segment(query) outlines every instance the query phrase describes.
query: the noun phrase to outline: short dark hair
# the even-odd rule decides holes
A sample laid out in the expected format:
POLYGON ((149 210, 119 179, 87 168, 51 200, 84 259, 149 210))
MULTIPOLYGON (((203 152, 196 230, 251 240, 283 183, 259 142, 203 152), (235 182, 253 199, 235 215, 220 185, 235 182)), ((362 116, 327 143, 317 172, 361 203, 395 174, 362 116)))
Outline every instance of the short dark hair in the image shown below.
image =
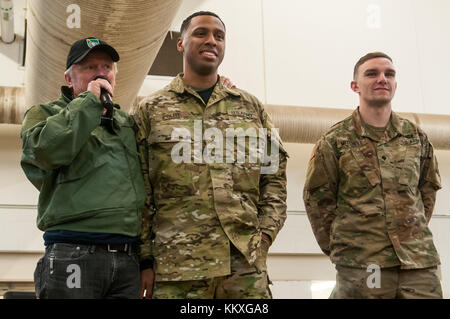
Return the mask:
POLYGON ((391 57, 386 54, 382 52, 371 52, 360 58, 354 67, 353 78, 355 79, 359 68, 362 64, 369 60, 376 58, 385 58, 389 60, 393 63, 393 61, 391 57))
POLYGON ((193 17, 199 16, 206 15, 215 17, 220 20, 224 27, 225 29, 225 25, 224 23, 218 15, 212 12, 208 11, 199 11, 197 12, 196 12, 187 17, 182 23, 180 30, 180 35, 184 34, 183 33, 188 27, 193 17))

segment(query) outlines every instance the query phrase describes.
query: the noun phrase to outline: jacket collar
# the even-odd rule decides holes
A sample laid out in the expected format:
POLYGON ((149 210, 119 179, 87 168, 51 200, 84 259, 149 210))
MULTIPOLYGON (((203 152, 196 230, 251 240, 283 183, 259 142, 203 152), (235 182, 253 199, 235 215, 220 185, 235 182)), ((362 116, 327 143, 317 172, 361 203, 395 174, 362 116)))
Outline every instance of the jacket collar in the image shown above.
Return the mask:
MULTIPOLYGON (((69 86, 61 86, 61 93, 60 100, 61 100, 66 104, 70 103, 73 99, 73 89, 68 87, 69 86)), ((120 109, 120 105, 114 103, 114 107, 118 109, 120 109)))
POLYGON ((61 86, 61 98, 64 102, 69 103, 73 100, 73 90, 67 86, 61 86))

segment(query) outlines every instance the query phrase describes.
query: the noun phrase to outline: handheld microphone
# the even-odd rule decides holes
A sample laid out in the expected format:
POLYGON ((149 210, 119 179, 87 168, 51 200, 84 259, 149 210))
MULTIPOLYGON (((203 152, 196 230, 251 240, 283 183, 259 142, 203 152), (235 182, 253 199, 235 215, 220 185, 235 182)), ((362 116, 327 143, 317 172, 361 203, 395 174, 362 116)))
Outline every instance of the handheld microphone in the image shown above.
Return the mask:
MULTIPOLYGON (((101 121, 100 125, 106 127, 109 132, 113 134, 114 133, 113 124, 113 111, 114 103, 113 103, 110 95, 106 89, 102 88, 101 89, 100 99, 102 103, 102 104, 106 110, 106 111, 101 117, 101 121)), ((93 80, 99 79, 99 78, 107 80, 109 82, 104 76, 96 76, 93 80)))
MULTIPOLYGON (((113 108, 114 104, 112 100, 110 95, 106 89, 102 88, 101 89, 100 99, 103 105, 107 110, 111 110, 113 108)), ((107 80, 109 82, 106 77, 102 76, 98 75, 100 76, 96 76, 93 80, 99 79, 99 78, 107 80)))

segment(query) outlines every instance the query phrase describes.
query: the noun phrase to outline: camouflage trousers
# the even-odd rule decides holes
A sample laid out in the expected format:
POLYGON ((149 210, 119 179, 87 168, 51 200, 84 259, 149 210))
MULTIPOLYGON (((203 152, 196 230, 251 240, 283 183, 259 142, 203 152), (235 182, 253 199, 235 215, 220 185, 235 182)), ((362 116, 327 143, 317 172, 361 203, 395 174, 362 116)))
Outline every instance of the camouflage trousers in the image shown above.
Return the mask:
POLYGON ((330 296, 331 299, 442 299, 443 297, 441 282, 437 272, 437 266, 423 269, 400 269, 400 267, 384 268, 379 269, 379 273, 371 272, 364 268, 352 268, 336 265, 337 274, 336 285, 330 296), (378 275, 378 280, 374 277, 378 275))
MULTIPOLYGON (((269 280, 266 267, 259 267, 249 265, 244 256, 231 244, 231 274, 226 276, 210 278, 202 280, 184 281, 155 281, 153 292, 153 299, 271 299, 272 295, 269 286, 269 280)), ((260 257, 266 258, 265 255, 260 257)))

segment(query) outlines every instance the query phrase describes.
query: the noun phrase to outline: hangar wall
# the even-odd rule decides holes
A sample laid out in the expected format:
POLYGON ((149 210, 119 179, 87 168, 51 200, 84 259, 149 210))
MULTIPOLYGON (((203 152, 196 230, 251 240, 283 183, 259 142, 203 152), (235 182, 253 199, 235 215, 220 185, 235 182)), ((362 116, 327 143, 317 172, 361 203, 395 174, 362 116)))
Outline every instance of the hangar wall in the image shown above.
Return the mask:
MULTIPOLYGON (((370 51, 384 51, 393 57, 397 70, 398 89, 393 104, 394 111, 440 114, 450 114, 450 79, 447 75, 450 71, 450 44, 447 40, 450 34, 450 3, 445 0, 333 0, 305 1, 286 0, 278 1, 265 0, 231 1, 209 0, 200 1, 184 0, 173 25, 173 30, 178 30, 183 18, 196 10, 209 10, 218 13, 225 22, 227 29, 226 55, 219 72, 232 79, 234 83, 257 96, 263 103, 285 105, 339 108, 355 108, 358 102, 357 96, 349 89, 354 64, 359 57, 370 51)), ((286 144, 290 157, 288 165, 288 219, 270 251, 269 268, 275 298, 326 298, 335 275, 332 264, 320 251, 315 241, 305 214, 301 196, 307 162, 312 148, 311 144, 286 144)), ((26 287, 31 283, 36 262, 43 252, 42 233, 35 228, 37 192, 24 176, 19 165, 21 146, 19 135, 20 126, 0 124, 0 287, 26 287)), ((442 261, 441 272, 445 297, 450 298, 450 159, 450 151, 436 151, 444 187, 438 194, 434 217, 431 221, 431 226, 442 261)), ((11 45, 0 43, 0 86, 23 86, 24 70, 19 66, 20 38, 11 45)), ((170 78, 148 76, 138 95, 148 94, 169 82, 170 78)), ((15 1, 17 33, 23 35, 23 20, 19 17, 24 14, 25 0, 15 1)))

